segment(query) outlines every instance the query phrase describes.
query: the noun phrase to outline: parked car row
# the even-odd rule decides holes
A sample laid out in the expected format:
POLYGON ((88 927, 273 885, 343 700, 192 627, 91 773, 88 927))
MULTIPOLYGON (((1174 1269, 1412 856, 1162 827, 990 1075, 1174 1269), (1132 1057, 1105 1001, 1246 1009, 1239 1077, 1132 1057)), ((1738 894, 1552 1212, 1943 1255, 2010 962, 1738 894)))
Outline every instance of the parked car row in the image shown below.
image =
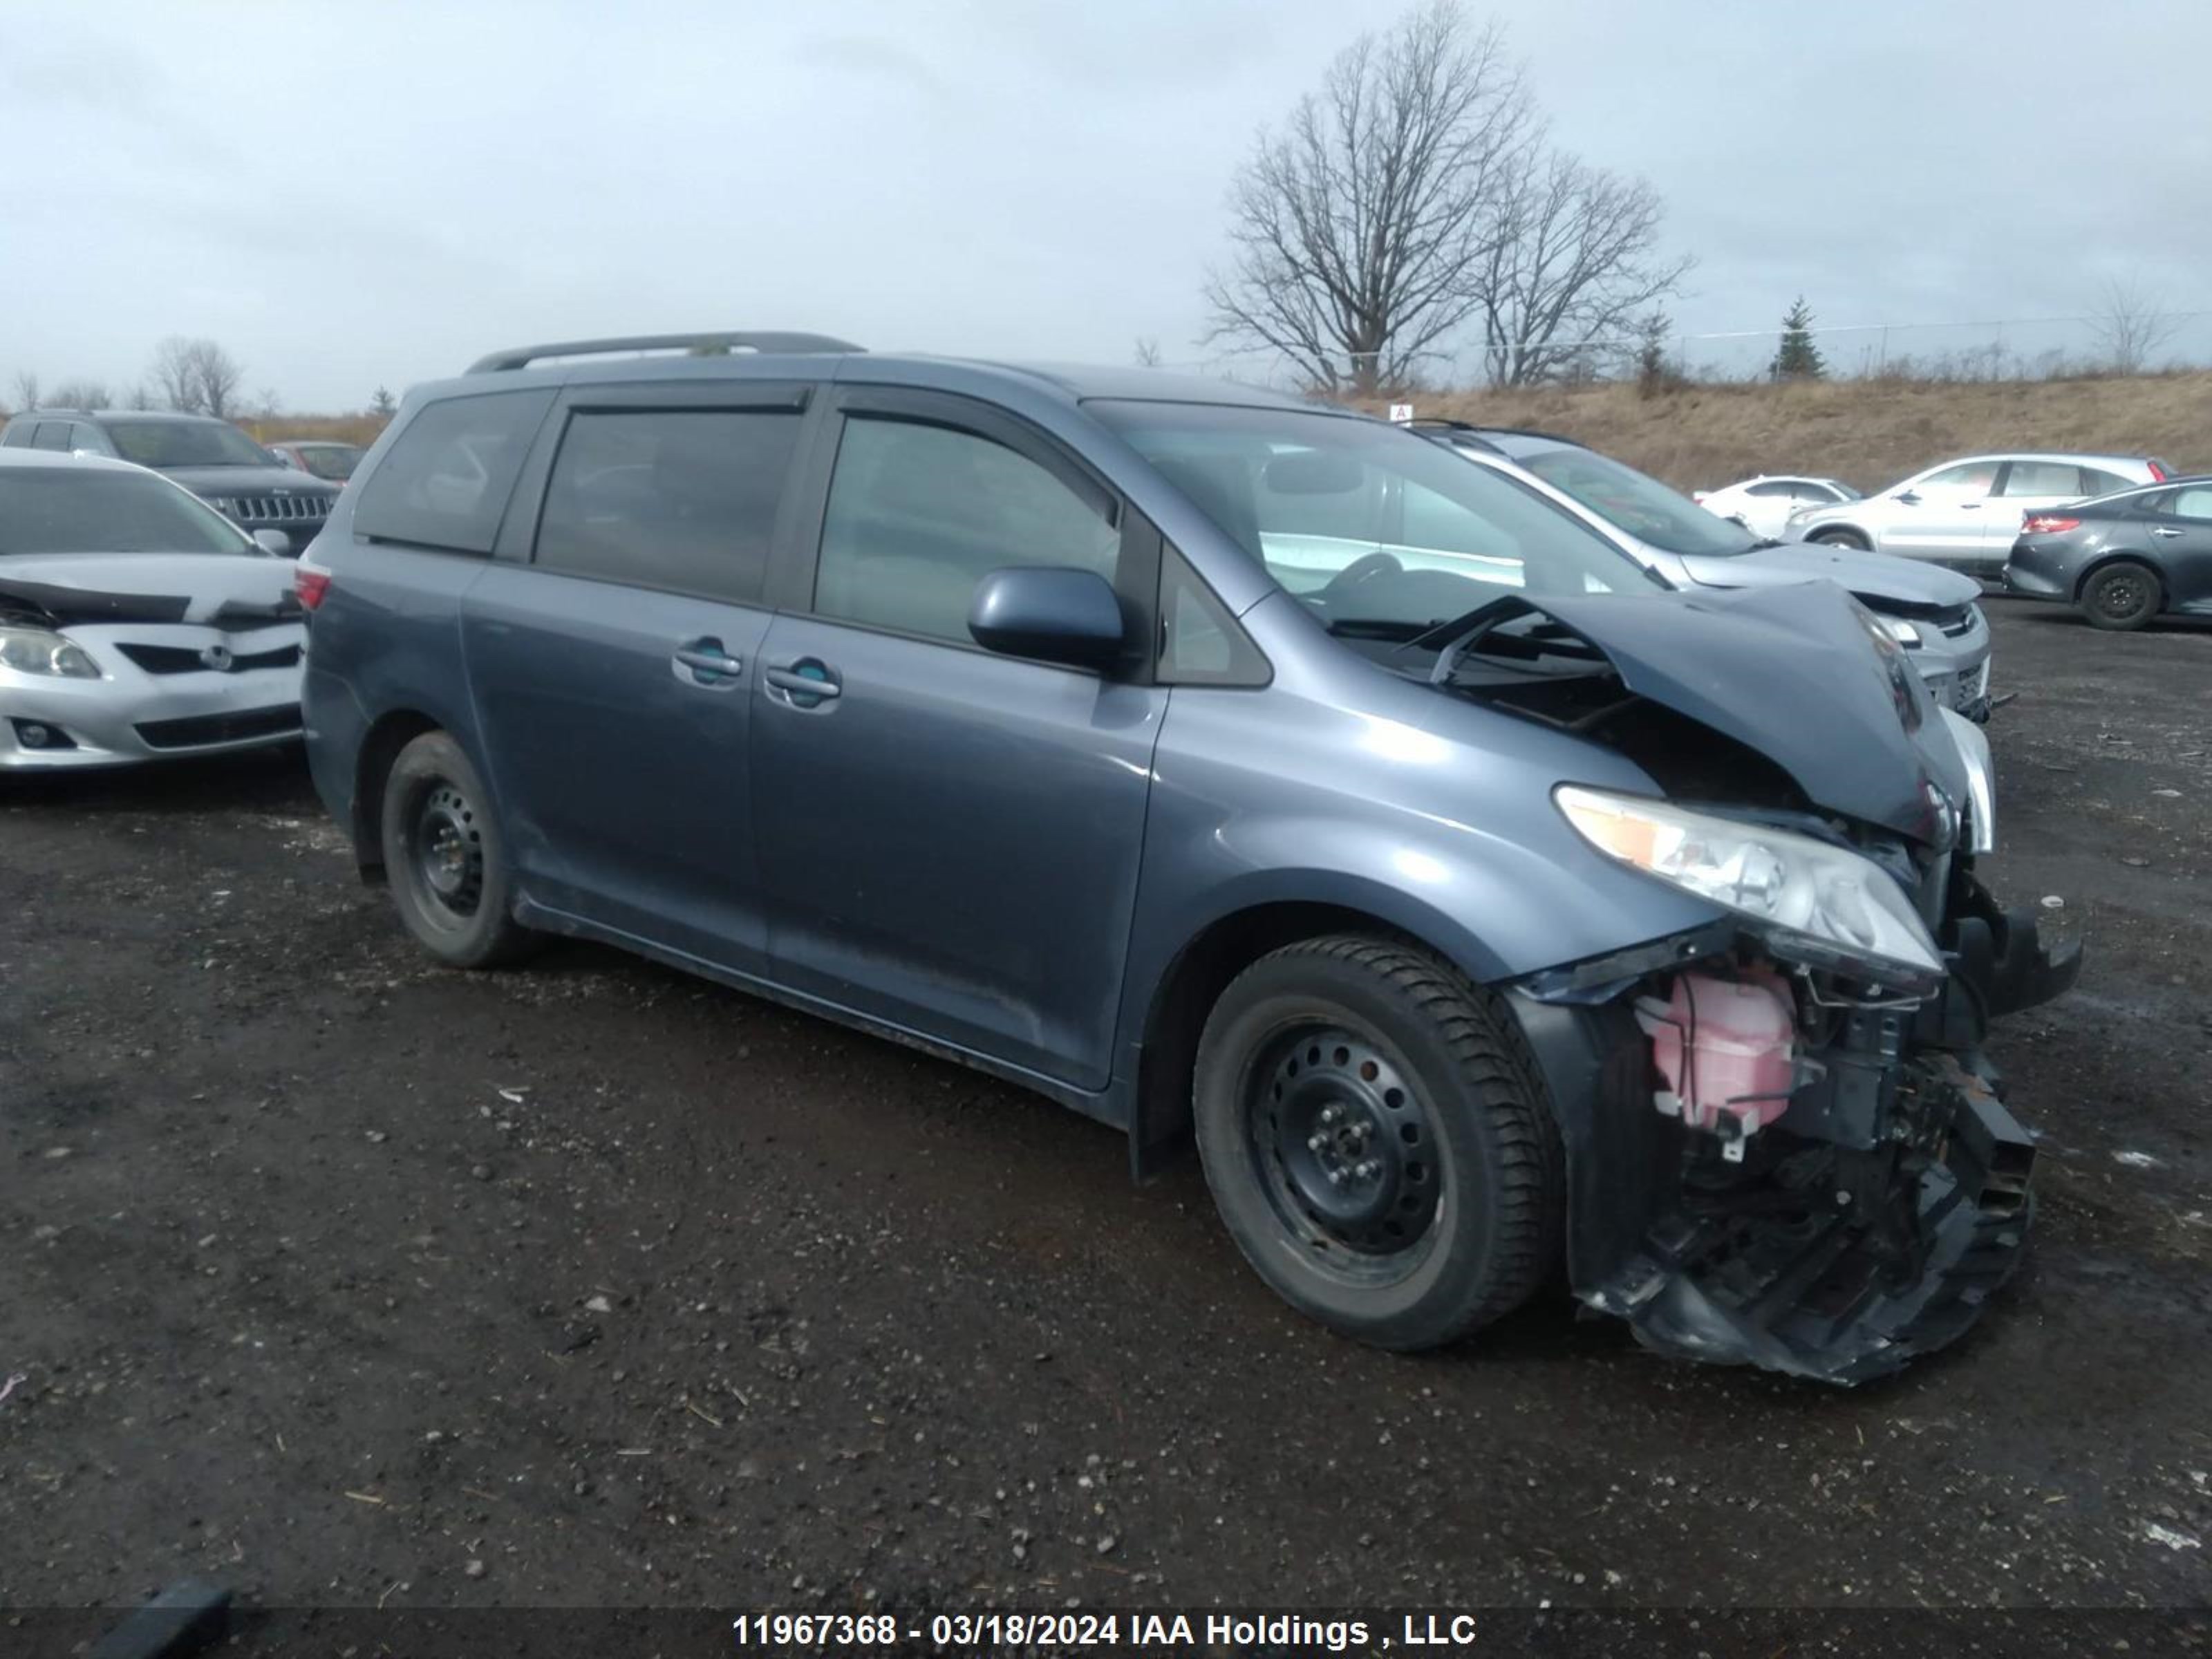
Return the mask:
POLYGON ((17 416, 0 429, 0 450, 24 449, 114 458, 157 471, 200 496, 246 531, 271 532, 275 550, 296 554, 319 532, 342 484, 297 459, 287 459, 263 447, 230 422, 210 416, 168 412, 43 409, 17 416))
POLYGON ((1778 538, 1861 550, 1878 550, 1954 567, 2021 597, 2069 603, 2092 624, 2113 630, 2141 628, 2158 615, 2212 615, 2212 477, 2177 477, 2169 464, 2153 457, 2007 453, 1942 462, 1869 498, 1833 480, 1759 477, 1695 497, 1708 511, 1755 531, 1778 522, 1778 538))
MULTIPOLYGON (((1972 872, 1997 832, 1985 713, 1988 642, 1971 581, 1863 550, 1773 548, 1581 446, 1534 433, 1397 427, 1265 392, 1140 370, 1076 371, 871 354, 820 336, 773 334, 568 343, 493 354, 463 377, 414 390, 296 562, 283 562, 163 475, 39 442, 0 446, 0 767, 85 765, 303 736, 314 786, 417 942, 457 969, 517 963, 549 934, 597 939, 978 1066, 1123 1130, 1139 1176, 1194 1142, 1226 1229, 1255 1271, 1288 1302, 1344 1334, 1392 1349, 1433 1347, 1481 1329, 1536 1292, 1563 1261, 1575 1295, 1662 1352, 1847 1383, 1881 1375, 1965 1331, 2020 1257, 2035 1150, 1980 1049, 1989 1021, 2065 990, 2080 959, 2040 944, 2033 911, 2003 912, 1972 872)), ((156 454, 182 466, 226 440, 177 426, 156 454)))

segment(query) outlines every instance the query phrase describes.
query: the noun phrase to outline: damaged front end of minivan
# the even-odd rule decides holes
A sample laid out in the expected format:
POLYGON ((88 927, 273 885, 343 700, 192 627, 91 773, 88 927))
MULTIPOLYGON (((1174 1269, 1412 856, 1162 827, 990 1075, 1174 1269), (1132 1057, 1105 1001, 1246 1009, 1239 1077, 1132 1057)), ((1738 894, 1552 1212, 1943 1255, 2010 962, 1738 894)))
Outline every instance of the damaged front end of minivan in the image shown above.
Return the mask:
POLYGON ((1437 685, 1615 748, 1660 785, 1655 797, 1561 783, 1554 804, 1580 839, 1601 855, 1711 902, 1719 915, 1705 927, 1524 975, 1504 988, 1548 1084, 1569 1163, 1569 1267, 1577 1295, 1588 1307, 1625 1318, 1653 1349, 1850 1385, 1880 1376, 1958 1337, 2018 1262, 2031 1212, 2034 1138, 2004 1107, 2001 1081, 1980 1049, 1990 1020, 2062 994, 2079 972, 2079 949, 2047 949, 2032 912, 2003 912, 1973 874, 1973 856, 1994 844, 1987 744, 1977 729, 1932 705, 1874 624, 1842 593, 1798 589, 1775 597, 1734 596, 1710 613, 1721 633, 1773 611, 1772 696, 1746 696, 1741 638, 1730 639, 1727 684, 1695 666, 1717 659, 1686 647, 1680 608, 1645 637, 1633 605, 1516 598, 1491 607, 1439 655, 1437 685))

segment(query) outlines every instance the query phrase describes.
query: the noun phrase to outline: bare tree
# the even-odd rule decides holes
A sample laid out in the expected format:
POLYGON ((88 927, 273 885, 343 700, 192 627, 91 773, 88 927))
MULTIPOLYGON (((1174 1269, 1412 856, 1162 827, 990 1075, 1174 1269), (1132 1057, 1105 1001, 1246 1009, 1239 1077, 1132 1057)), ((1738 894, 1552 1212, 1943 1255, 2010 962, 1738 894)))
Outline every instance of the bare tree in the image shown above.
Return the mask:
POLYGON ((243 368, 216 341, 204 337, 191 338, 172 336, 159 343, 149 372, 156 396, 168 409, 228 418, 239 412, 243 368))
POLYGON ((17 411, 27 411, 40 407, 41 403, 41 391, 40 377, 33 372, 25 371, 17 374, 15 380, 15 403, 17 411))
POLYGON ((240 386, 243 378, 243 368, 221 345, 207 338, 192 342, 191 356, 199 406, 208 415, 228 419, 240 412, 240 386))
POLYGON ((374 414, 387 422, 396 411, 397 403, 393 396, 386 386, 380 385, 376 389, 372 402, 371 410, 374 414))
POLYGON ((70 380, 56 386, 50 400, 51 406, 58 408, 96 410, 110 408, 112 401, 106 384, 87 380, 70 380))
POLYGON ((155 407, 154 397, 143 380, 133 385, 125 395, 125 406, 132 410, 141 411, 150 410, 155 407))
POLYGON ((1134 343, 1133 361, 1139 367, 1157 368, 1161 364, 1161 355, 1158 339, 1153 337, 1139 337, 1134 343))
POLYGON ((1569 153, 1553 151, 1512 180, 1502 206, 1500 231, 1475 281, 1483 319, 1485 368, 1492 384, 1519 386, 1587 374, 1593 367, 1592 352, 1612 356, 1636 332, 1636 319, 1656 301, 1676 293, 1692 260, 1662 258, 1656 252, 1663 204, 1650 184, 1591 166, 1569 153))
POLYGON ((167 409, 187 412, 200 412, 198 382, 194 351, 195 342, 173 335, 159 343, 149 373, 156 395, 167 409))
POLYGON ((2157 295, 2147 291, 2136 278, 2110 279, 2105 286, 2091 323, 2106 366, 2120 374, 2139 374, 2149 366, 2149 358, 2177 332, 2182 319, 2164 309, 2157 295))
POLYGON ((1206 284, 1213 325, 1206 338, 1278 351, 1317 387, 1367 394, 1406 382, 1481 302, 1467 279, 1494 254, 1500 234, 1498 204, 1537 139, 1537 122, 1517 68, 1507 57, 1497 27, 1474 28, 1456 0, 1431 0, 1384 35, 1364 34, 1333 63, 1318 93, 1303 99, 1281 131, 1264 134, 1231 188, 1232 261, 1206 284))

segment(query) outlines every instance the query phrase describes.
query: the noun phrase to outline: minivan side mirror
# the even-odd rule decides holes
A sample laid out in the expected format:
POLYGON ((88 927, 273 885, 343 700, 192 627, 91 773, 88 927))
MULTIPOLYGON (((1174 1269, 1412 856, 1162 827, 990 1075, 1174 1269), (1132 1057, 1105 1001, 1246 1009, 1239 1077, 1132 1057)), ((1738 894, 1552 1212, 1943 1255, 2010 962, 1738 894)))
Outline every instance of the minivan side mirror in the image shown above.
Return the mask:
POLYGON ((250 532, 252 540, 266 552, 279 556, 289 556, 294 551, 292 538, 287 532, 263 527, 250 532))
POLYGON ((977 643, 995 653, 1083 667, 1103 668, 1121 655, 1126 641, 1126 624, 1113 586, 1095 571, 1062 567, 1008 567, 989 572, 976 584, 969 607, 969 630, 977 643))

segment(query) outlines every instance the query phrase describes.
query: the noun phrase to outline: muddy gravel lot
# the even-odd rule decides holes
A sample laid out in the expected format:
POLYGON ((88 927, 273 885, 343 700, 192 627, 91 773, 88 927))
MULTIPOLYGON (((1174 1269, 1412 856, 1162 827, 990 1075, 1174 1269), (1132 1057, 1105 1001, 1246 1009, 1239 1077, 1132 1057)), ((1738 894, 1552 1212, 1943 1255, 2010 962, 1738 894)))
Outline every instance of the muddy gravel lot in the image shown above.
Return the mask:
POLYGON ((1115 1134, 978 1075, 596 947, 562 945, 525 969, 472 977, 431 967, 353 869, 294 755, 94 779, 0 781, 0 1378, 22 1376, 0 1405, 0 1607, 120 1605, 195 1572, 263 1605, 766 1605, 1170 1603, 2206 1607, 2212 1586, 2212 629, 2102 635, 2062 615, 1996 601, 2000 817, 1994 885, 2089 936, 2092 960, 2075 994, 2010 1022, 1994 1043, 2021 1115, 2045 1133, 2039 1225, 2028 1264, 1968 1340, 1891 1382, 1856 1393, 1660 1360, 1560 1299, 1527 1309, 1469 1350, 1416 1359, 1364 1352, 1291 1315, 1245 1270, 1215 1220, 1194 1164, 1136 1189, 1115 1134))

